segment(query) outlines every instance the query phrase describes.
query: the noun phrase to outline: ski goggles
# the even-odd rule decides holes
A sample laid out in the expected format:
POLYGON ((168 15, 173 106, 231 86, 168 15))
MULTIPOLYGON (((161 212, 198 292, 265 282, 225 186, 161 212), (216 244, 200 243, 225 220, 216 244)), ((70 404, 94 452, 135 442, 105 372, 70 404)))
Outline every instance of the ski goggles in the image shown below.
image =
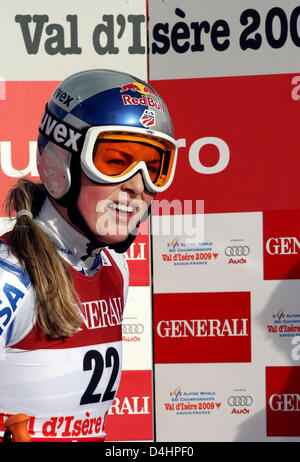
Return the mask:
POLYGON ((177 155, 176 141, 171 137, 160 132, 141 129, 135 127, 113 126, 91 127, 86 134, 81 154, 81 165, 84 172, 91 180, 103 184, 112 184, 126 181, 138 172, 141 172, 147 190, 154 193, 166 190, 173 180, 176 165, 177 155))

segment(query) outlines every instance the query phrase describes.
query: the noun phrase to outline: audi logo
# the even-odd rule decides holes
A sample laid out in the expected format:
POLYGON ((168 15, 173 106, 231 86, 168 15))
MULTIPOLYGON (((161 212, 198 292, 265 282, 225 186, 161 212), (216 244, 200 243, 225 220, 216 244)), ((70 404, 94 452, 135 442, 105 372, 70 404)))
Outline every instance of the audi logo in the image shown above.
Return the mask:
POLYGON ((225 255, 229 257, 236 256, 248 256, 250 252, 250 248, 247 246, 227 246, 225 249, 225 255))
POLYGON ((122 333, 125 334, 142 334, 144 331, 144 327, 142 324, 138 323, 139 324, 135 324, 131 323, 133 324, 122 324, 122 333))
POLYGON ((251 406, 253 403, 253 399, 251 396, 247 395, 248 396, 230 396, 227 401, 229 406, 251 406))

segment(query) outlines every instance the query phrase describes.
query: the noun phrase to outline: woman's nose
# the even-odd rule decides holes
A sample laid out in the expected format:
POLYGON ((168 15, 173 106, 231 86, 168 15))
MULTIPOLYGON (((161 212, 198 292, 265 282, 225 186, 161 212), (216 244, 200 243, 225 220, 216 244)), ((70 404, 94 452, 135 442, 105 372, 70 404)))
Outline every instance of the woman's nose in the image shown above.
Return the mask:
POLYGON ((123 183, 121 189, 124 191, 130 192, 131 194, 138 195, 143 193, 145 188, 144 187, 144 183, 142 175, 139 171, 136 174, 127 180, 123 183))

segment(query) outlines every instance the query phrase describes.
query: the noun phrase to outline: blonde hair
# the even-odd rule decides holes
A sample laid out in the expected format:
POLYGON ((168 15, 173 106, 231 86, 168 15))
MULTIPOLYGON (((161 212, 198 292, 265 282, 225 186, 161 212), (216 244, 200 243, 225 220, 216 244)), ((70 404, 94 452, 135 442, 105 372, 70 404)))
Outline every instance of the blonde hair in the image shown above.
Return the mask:
MULTIPOLYGON (((81 323, 82 319, 79 307, 81 306, 79 298, 75 291, 70 273, 63 259, 59 256, 55 244, 45 231, 28 215, 22 215, 17 218, 14 228, 8 235, 7 242, 12 254, 16 256, 23 268, 28 274, 35 291, 37 323, 45 335, 54 338, 70 337, 77 331, 81 323)), ((20 179, 15 186, 9 193, 6 200, 6 211, 9 217, 12 217, 13 211, 17 212, 24 209, 31 211, 34 217, 38 214, 47 194, 45 187, 41 184, 34 183, 26 179, 20 179)))

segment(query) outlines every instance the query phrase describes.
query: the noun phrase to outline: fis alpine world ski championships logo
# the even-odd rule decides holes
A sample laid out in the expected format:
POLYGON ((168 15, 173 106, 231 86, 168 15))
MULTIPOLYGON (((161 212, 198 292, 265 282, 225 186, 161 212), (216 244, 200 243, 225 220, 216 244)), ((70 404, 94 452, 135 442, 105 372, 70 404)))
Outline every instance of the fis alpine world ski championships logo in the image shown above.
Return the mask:
POLYGON ((213 242, 191 241, 186 241, 175 237, 171 241, 167 243, 166 252, 161 254, 162 260, 164 262, 172 262, 173 266, 192 265, 207 265, 217 260, 219 253, 213 250, 213 242))
POLYGON ((177 386, 175 389, 170 392, 170 397, 168 402, 164 402, 164 408, 165 412, 169 413, 173 413, 178 416, 181 415, 208 415, 219 409, 222 403, 216 401, 216 393, 211 391, 201 391, 197 390, 187 391, 182 389, 181 386, 177 386))
POLYGON ((269 334, 274 334, 280 337, 296 337, 300 335, 300 313, 292 313, 283 308, 281 308, 273 314, 271 322, 267 325, 267 329, 269 334))

